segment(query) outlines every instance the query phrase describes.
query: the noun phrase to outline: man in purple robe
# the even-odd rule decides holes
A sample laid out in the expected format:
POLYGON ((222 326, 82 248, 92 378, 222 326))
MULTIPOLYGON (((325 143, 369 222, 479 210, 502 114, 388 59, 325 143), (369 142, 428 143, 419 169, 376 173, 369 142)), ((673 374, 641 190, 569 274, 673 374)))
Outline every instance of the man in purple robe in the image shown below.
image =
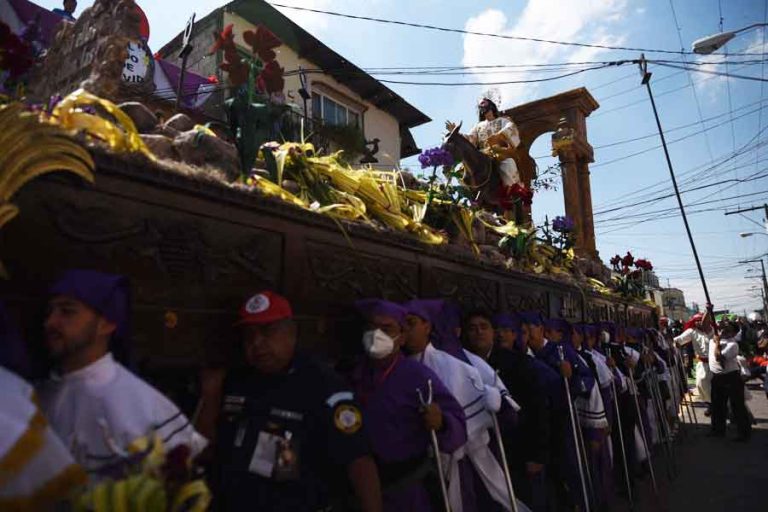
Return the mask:
POLYGON ((400 350, 404 339, 401 334, 401 327, 406 311, 398 305, 384 300, 370 299, 356 302, 356 307, 366 319, 367 328, 363 336, 363 347, 367 357, 353 370, 352 379, 355 393, 363 408, 369 440, 373 450, 381 478, 385 511, 401 512, 441 510, 439 483, 435 470, 435 459, 429 456, 430 430, 435 430, 441 453, 452 454, 468 441, 463 409, 433 371, 416 361, 405 357, 400 350), (433 403, 422 407, 417 389, 426 399, 431 381, 433 403))
POLYGON ((533 359, 520 350, 522 338, 520 322, 509 314, 498 314, 492 318, 485 312, 478 310, 467 314, 463 330, 463 339, 468 350, 483 358, 496 371, 512 397, 521 407, 516 424, 502 425, 505 448, 517 496, 534 511, 546 511, 545 469, 549 456, 550 442, 550 406, 545 384, 535 367, 533 359), (506 341, 511 350, 502 346, 502 339, 506 341))

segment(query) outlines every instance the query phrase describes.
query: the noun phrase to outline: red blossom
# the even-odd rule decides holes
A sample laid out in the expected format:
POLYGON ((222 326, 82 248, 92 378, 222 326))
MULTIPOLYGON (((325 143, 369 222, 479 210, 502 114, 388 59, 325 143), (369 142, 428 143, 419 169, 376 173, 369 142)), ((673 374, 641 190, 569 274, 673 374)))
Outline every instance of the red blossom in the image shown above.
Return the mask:
POLYGON ((243 84, 247 81, 249 69, 247 65, 241 60, 233 62, 222 62, 219 67, 229 75, 229 80, 232 85, 237 87, 243 84))
POLYGON ((0 31, 0 70, 5 70, 9 72, 9 78, 15 79, 25 74, 33 65, 35 61, 34 52, 31 45, 10 31, 6 25, 2 23, 0 31))
POLYGON ((258 89, 269 94, 283 91, 284 85, 283 70, 276 61, 271 61, 264 67, 257 80, 257 85, 258 89))
POLYGON ((258 56, 261 61, 266 64, 275 60, 276 55, 273 49, 278 47, 283 43, 272 32, 262 25, 259 25, 255 31, 248 30, 243 33, 243 38, 246 43, 252 47, 254 54, 258 56))
POLYGON ((213 33, 214 42, 209 51, 209 55, 213 54, 222 49, 225 49, 229 47, 234 47, 234 41, 233 24, 230 24, 225 27, 221 33, 213 33))
POLYGON ((653 270, 653 266, 651 262, 649 260, 645 259, 637 259, 634 264, 637 268, 649 271, 653 270))
POLYGON ((621 263, 622 259, 619 255, 615 255, 614 257, 610 259, 610 263, 615 267, 616 267, 621 263))
POLYGON ((628 251, 626 255, 622 258, 622 263, 625 267, 629 267, 633 265, 634 261, 634 258, 630 252, 628 251))
POLYGON ((207 77, 208 82, 214 84, 218 84, 219 82, 218 77, 214 74, 212 74, 207 77))
POLYGON ((506 187, 504 194, 507 198, 512 198, 517 199, 521 202, 526 205, 531 205, 533 197, 533 191, 526 187, 518 183, 517 183, 509 187, 506 187))

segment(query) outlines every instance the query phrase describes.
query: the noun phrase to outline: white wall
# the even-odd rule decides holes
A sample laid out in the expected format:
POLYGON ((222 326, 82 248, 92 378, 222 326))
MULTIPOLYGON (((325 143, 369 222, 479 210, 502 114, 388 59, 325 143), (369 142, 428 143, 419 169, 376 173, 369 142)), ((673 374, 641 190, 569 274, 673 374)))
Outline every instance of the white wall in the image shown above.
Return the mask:
MULTIPOLYGON (((376 167, 390 169, 399 165, 400 157, 400 141, 399 124, 395 117, 365 101, 352 90, 338 82, 330 76, 323 74, 307 74, 310 83, 318 82, 335 91, 343 98, 349 98, 353 103, 349 105, 354 109, 357 103, 363 107, 364 133, 367 140, 380 138, 379 151, 375 156, 380 162, 376 167)), ((317 69, 318 65, 300 57, 289 47, 283 45, 276 49, 278 63, 286 72, 296 70, 301 66, 306 69, 317 69)), ((234 13, 224 12, 224 27, 232 23, 236 44, 247 47, 242 38, 243 31, 256 29, 253 24, 234 13)), ((299 75, 285 77, 285 87, 284 91, 289 102, 297 104, 301 109, 303 102, 297 91, 301 88, 299 75)), ((311 114, 311 99, 307 104, 311 114)))

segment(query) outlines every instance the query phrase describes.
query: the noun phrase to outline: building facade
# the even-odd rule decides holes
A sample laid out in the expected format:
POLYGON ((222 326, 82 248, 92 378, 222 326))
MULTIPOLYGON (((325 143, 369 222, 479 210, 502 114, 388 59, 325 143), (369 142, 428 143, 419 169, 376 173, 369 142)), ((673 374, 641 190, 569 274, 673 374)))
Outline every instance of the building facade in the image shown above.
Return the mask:
POLYGON ((690 318, 691 314, 685 303, 684 294, 682 290, 675 288, 661 288, 662 296, 663 314, 672 320, 685 322, 690 318))
MULTIPOLYGON (((193 49, 188 59, 188 69, 202 76, 216 75, 221 84, 226 84, 226 78, 219 67, 223 58, 218 54, 208 55, 212 41, 211 34, 220 33, 227 25, 232 25, 236 44, 245 52, 250 51, 243 39, 243 33, 262 25, 272 32, 283 42, 276 50, 278 63, 284 70, 285 85, 284 90, 285 100, 298 119, 305 119, 308 125, 304 133, 320 132, 322 127, 334 127, 336 132, 357 128, 368 145, 367 150, 373 152, 373 166, 388 169, 398 166, 400 159, 419 153, 409 129, 430 121, 428 117, 380 82, 332 50, 270 5, 260 0, 251 0, 247 2, 234 1, 214 11, 196 23, 192 40, 193 49)), ((181 33, 158 52, 165 59, 177 61, 182 42, 181 33)), ((228 94, 228 88, 222 87, 218 92, 218 100, 210 101, 207 113, 214 117, 223 117, 223 101, 228 94)), ((360 154, 356 160, 360 161, 364 155, 360 154)))

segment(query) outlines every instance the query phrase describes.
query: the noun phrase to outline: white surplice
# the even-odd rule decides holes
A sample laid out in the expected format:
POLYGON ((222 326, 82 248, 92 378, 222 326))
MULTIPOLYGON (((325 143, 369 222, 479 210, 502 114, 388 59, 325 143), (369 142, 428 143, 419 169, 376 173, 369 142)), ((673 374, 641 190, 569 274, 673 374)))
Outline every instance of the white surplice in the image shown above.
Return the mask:
POLYGON ((159 434, 167 451, 180 444, 186 444, 195 456, 207 445, 207 440, 195 431, 189 421, 169 399, 114 360, 110 353, 82 369, 60 376, 54 376, 38 389, 41 405, 55 431, 70 449, 78 462, 90 472, 119 461, 118 452, 127 448, 130 443, 155 431, 159 434))
MULTIPOLYGON (((511 505, 506 487, 504 472, 489 448, 490 437, 489 430, 492 426, 492 419, 485 406, 485 385, 479 371, 474 367, 445 352, 435 349, 430 343, 421 354, 411 356, 432 370, 464 409, 466 420, 468 439, 467 444, 449 457, 443 457, 448 466, 449 482, 449 497, 453 512, 463 511, 458 462, 465 456, 468 457, 492 498, 506 510, 511 511, 511 505)), ((527 511, 527 507, 518 500, 518 510, 527 511)))

